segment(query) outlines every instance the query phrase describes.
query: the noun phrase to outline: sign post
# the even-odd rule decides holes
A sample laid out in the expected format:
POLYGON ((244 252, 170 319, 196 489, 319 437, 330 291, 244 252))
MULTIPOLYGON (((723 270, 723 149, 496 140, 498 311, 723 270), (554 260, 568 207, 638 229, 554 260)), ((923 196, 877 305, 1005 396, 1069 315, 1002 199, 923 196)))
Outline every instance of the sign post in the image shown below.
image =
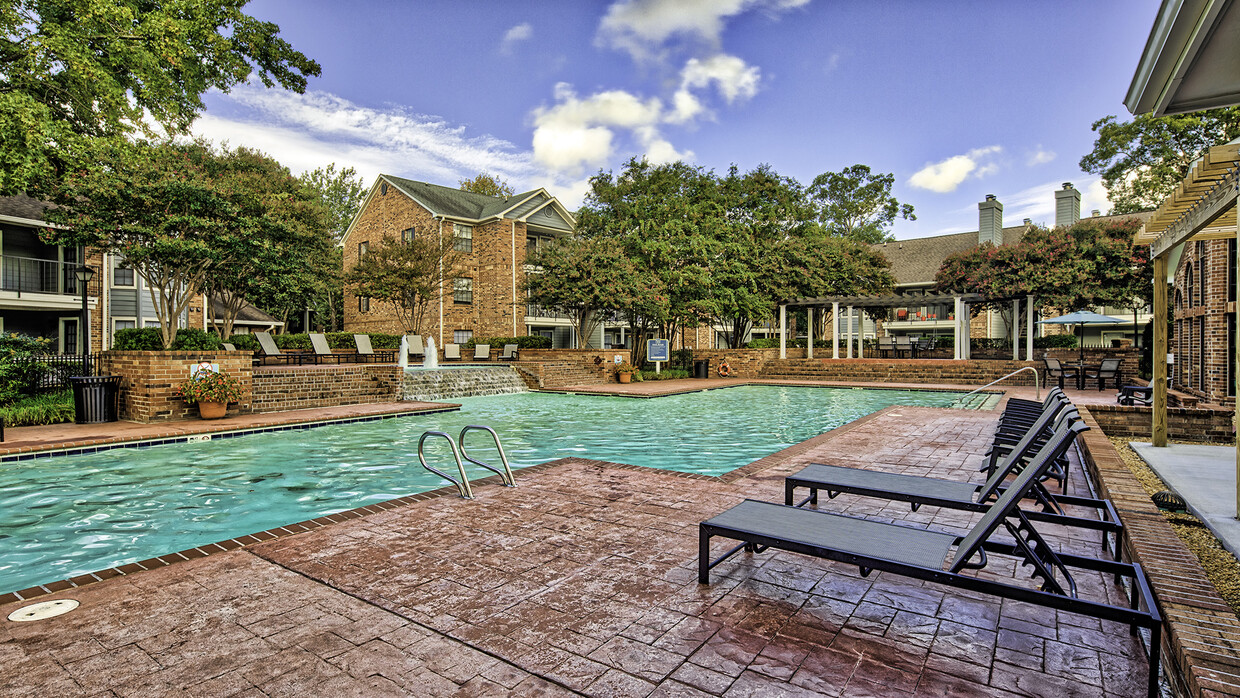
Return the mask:
POLYGON ((669 343, 667 339, 649 339, 647 342, 647 360, 654 362, 656 367, 656 373, 661 373, 661 363, 669 360, 669 343))

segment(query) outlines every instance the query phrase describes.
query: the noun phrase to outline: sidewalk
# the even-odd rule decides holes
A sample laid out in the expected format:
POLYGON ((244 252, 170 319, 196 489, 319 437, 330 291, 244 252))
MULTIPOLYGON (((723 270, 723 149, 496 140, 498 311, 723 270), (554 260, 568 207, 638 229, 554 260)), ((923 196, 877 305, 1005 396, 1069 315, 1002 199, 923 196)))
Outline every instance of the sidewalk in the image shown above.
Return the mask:
POLYGON ((1163 448, 1156 448, 1149 442, 1131 442, 1130 446, 1172 490, 1187 502, 1190 512, 1203 521, 1228 551, 1240 557, 1240 522, 1237 518, 1237 487, 1236 483, 1237 449, 1233 446, 1217 446, 1193 444, 1171 444, 1163 448))

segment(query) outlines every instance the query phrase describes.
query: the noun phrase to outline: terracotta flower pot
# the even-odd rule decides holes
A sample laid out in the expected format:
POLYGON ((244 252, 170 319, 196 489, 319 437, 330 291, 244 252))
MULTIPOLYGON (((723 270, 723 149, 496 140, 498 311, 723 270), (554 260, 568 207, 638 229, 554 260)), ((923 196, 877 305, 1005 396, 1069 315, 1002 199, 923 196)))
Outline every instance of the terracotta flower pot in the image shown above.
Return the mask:
POLYGON ((226 415, 227 407, 227 403, 215 402, 199 402, 198 405, 201 419, 217 419, 222 418, 226 415))
POLYGON ((631 382, 632 373, 617 373, 618 382, 622 384, 627 384, 631 382))

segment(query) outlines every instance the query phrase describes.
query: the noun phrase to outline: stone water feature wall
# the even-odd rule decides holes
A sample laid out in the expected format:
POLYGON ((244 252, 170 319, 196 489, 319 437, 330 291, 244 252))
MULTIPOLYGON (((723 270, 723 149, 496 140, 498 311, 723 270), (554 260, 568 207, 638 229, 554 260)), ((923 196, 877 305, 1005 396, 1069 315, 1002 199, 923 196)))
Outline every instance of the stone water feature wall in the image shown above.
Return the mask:
POLYGON ((414 401, 435 401, 452 398, 528 392, 526 384, 511 365, 494 365, 490 366, 462 366, 436 370, 409 370, 404 372, 400 387, 400 399, 414 401))

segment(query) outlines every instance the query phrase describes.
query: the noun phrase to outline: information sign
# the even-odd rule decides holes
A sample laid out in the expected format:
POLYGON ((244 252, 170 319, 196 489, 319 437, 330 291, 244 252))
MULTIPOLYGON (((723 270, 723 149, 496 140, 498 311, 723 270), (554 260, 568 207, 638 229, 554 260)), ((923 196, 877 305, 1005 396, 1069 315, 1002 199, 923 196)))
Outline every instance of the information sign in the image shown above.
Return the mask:
POLYGON ((669 343, 667 339, 651 339, 647 341, 647 360, 653 362, 664 362, 669 361, 669 343))

